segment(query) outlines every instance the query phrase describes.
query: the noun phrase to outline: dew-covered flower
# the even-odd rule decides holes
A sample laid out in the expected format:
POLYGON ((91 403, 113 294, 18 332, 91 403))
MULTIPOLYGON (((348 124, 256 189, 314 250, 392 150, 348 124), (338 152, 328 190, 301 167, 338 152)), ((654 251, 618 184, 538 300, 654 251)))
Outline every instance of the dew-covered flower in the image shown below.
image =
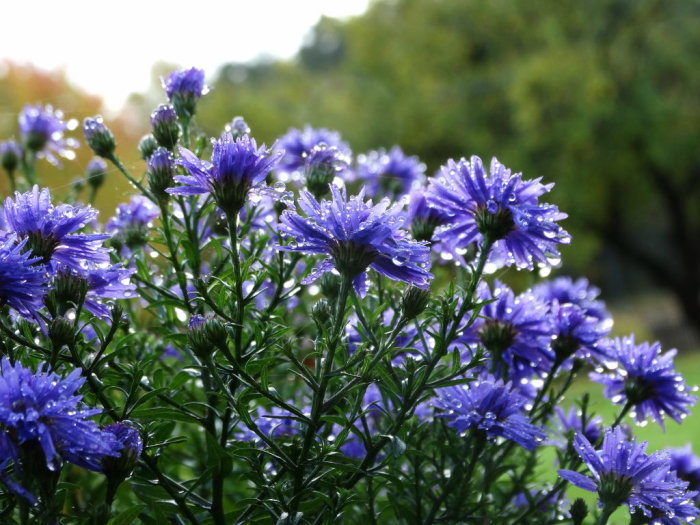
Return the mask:
POLYGON ((115 138, 111 131, 104 123, 102 117, 98 115, 99 116, 87 118, 84 121, 83 128, 86 142, 96 155, 106 158, 112 158, 116 145, 115 138))
MULTIPOLYGON (((433 241, 434 233, 438 227, 442 226, 448 223, 449 219, 449 215, 440 208, 430 205, 427 199, 425 190, 421 189, 417 189, 410 194, 407 212, 407 219, 410 224, 412 236, 419 241, 433 241)), ((435 251, 440 252, 444 250, 435 247, 435 251)))
POLYGON ((115 476, 122 479, 130 475, 138 459, 141 455, 143 450, 143 440, 138 429, 130 425, 123 422, 116 422, 104 427, 103 431, 113 434, 116 439, 121 445, 119 457, 104 457, 102 463, 102 470, 109 476, 115 476))
POLYGON ((588 280, 584 278, 580 278, 575 280, 569 277, 559 277, 551 280, 544 281, 532 287, 531 292, 544 301, 550 303, 556 300, 560 304, 574 304, 583 309, 586 315, 594 317, 607 324, 612 326, 612 319, 610 314, 607 310, 604 302, 598 299, 600 293, 600 289, 590 284, 588 280))
POLYGON ((76 157, 73 149, 79 145, 76 139, 64 137, 64 132, 68 129, 68 125, 63 121, 63 113, 49 105, 44 107, 28 105, 21 110, 19 117, 19 126, 23 144, 30 151, 40 157, 44 157, 55 166, 59 164, 56 155, 72 160, 76 157))
MULTIPOLYGON (((700 458, 694 454, 691 445, 688 444, 684 447, 667 449, 670 459, 670 467, 676 474, 679 479, 688 482, 688 489, 694 491, 700 491, 700 458)), ((695 495, 695 502, 700 504, 700 495, 695 495)))
POLYGON ((664 414, 679 423, 689 414, 689 407, 695 404, 697 398, 690 394, 691 390, 682 377, 674 368, 673 360, 676 354, 675 349, 662 354, 660 342, 650 344, 646 342, 636 345, 634 335, 608 341, 607 350, 612 361, 608 364, 613 367, 608 373, 594 372, 590 374, 592 380, 605 385, 605 395, 616 404, 631 405, 636 421, 642 424, 649 416, 663 427, 664 414))
POLYGON ((558 439, 553 442, 560 446, 566 446, 569 440, 576 434, 581 434, 591 443, 596 444, 601 436, 603 431, 602 427, 603 421, 600 416, 588 417, 584 420, 584 415, 578 407, 572 406, 566 413, 560 406, 556 406, 554 410, 556 417, 552 419, 552 424, 555 435, 565 438, 563 441, 558 439))
POLYGON ((481 248, 486 237, 494 244, 489 260, 495 264, 514 264, 519 268, 533 269, 534 265, 557 265, 560 260, 558 245, 570 243, 570 235, 556 222, 567 217, 555 205, 539 203, 539 197, 550 190, 553 184, 543 185, 539 179, 523 181, 521 174, 514 174, 494 158, 491 163, 490 174, 487 174, 480 157, 472 156, 471 163, 462 158, 458 163, 451 160, 441 168, 441 174, 431 179, 428 191, 429 202, 451 216, 451 223, 436 235, 454 249, 467 249, 473 245, 481 248))
POLYGON ((589 360, 594 357, 599 361, 604 361, 607 357, 606 346, 599 343, 610 333, 610 324, 599 320, 599 318, 587 315, 585 310, 573 303, 560 304, 556 299, 550 305, 550 310, 549 314, 551 322, 553 339, 551 345, 557 365, 562 364, 572 356, 584 360, 589 360))
POLYGON ((316 266, 302 283, 309 284, 325 273, 336 269, 341 275, 352 280, 359 294, 364 295, 366 288, 366 271, 369 267, 391 279, 407 282, 416 286, 426 288, 432 276, 427 269, 429 262, 429 248, 424 244, 411 240, 401 228, 405 221, 400 205, 389 206, 389 201, 385 199, 376 205, 364 200, 364 189, 359 194, 348 199, 345 189, 331 185, 332 201, 317 201, 310 193, 302 191, 297 203, 306 217, 292 210, 285 210, 281 217, 280 231, 293 239, 288 246, 280 246, 281 250, 329 256, 316 266))
POLYGON ((41 307, 46 290, 46 269, 39 257, 33 257, 25 249, 27 238, 18 243, 15 235, 11 235, 0 240, 0 306, 6 304, 25 317, 31 317, 33 313, 41 307))
POLYGON ((231 133, 234 139, 242 137, 244 135, 250 135, 251 129, 247 123, 242 116, 237 116, 229 123, 225 125, 225 131, 231 133))
POLYGON ((185 70, 177 70, 170 73, 167 78, 162 80, 163 86, 164 87, 168 98, 180 118, 188 120, 194 115, 197 101, 210 90, 205 84, 204 79, 205 75, 204 71, 193 67, 185 70))
POLYGON ((421 185, 425 178, 425 172, 426 166, 415 156, 406 156, 399 146, 395 146, 388 151, 381 149, 357 156, 357 176, 367 188, 368 195, 372 197, 379 196, 392 196, 396 197, 407 194, 421 185))
POLYGON ((282 155, 281 151, 271 151, 264 145, 258 148, 255 140, 245 135, 235 140, 230 133, 224 132, 219 140, 214 143, 211 162, 201 161, 189 150, 180 147, 181 158, 178 162, 188 171, 189 175, 177 175, 174 179, 184 185, 168 189, 167 193, 185 195, 211 193, 218 206, 227 214, 238 213, 245 204, 249 193, 253 189, 264 194, 269 194, 266 187, 262 185, 267 175, 274 167, 282 155))
POLYGON ((621 429, 617 427, 606 432, 601 449, 597 451, 590 442, 579 433, 574 437, 574 447, 590 471, 591 477, 569 470, 559 470, 560 476, 578 487, 598 494, 600 506, 610 511, 622 505, 627 505, 633 513, 639 512, 648 517, 658 517, 673 520, 668 523, 686 523, 681 514, 693 514, 692 508, 689 509, 681 503, 690 499, 687 489, 687 483, 680 480, 670 470, 670 459, 665 453, 657 452, 650 455, 646 454, 647 442, 637 443, 636 439, 628 440, 621 429))
POLYGON ((489 376, 485 376, 465 385, 447 387, 437 390, 433 404, 438 411, 435 415, 446 419, 449 426, 455 429, 462 435, 471 430, 485 433, 488 438, 502 437, 513 441, 525 448, 531 450, 535 449, 545 436, 542 429, 532 424, 524 413, 523 407, 528 400, 512 389, 512 385, 489 376))
POLYGON ((0 143, 0 165, 9 173, 13 173, 18 166, 23 156, 22 150, 19 144, 13 140, 7 140, 0 143))
POLYGON ((550 346, 552 335, 552 327, 548 317, 548 306, 529 293, 524 293, 516 296, 508 286, 496 280, 492 292, 487 283, 481 283, 477 290, 478 301, 490 301, 483 306, 479 317, 464 335, 465 342, 479 342, 489 353, 492 369, 518 382, 536 376, 541 376, 551 370, 554 356, 550 346))
POLYGON ((8 197, 5 202, 4 211, 6 226, 10 232, 16 234, 18 238, 27 240, 27 245, 34 257, 39 257, 42 263, 52 265, 58 262, 77 269, 81 268, 85 261, 100 263, 109 262, 108 251, 103 246, 103 241, 110 236, 106 234, 87 234, 78 232, 97 218, 98 211, 91 207, 73 206, 65 204, 54 206, 51 202, 51 197, 48 187, 41 190, 35 185, 31 191, 26 193, 15 193, 14 200, 8 197))
POLYGON ((336 177, 341 176, 348 169, 350 160, 348 156, 336 147, 327 145, 322 143, 313 147, 305 158, 304 170, 307 189, 318 199, 328 194, 330 185, 336 177))
POLYGON ((303 130, 291 129, 279 139, 277 146, 284 151, 284 155, 281 159, 278 167, 280 180, 284 182, 299 180, 304 169, 306 157, 314 147, 320 144, 337 148, 340 153, 349 157, 351 152, 347 143, 343 141, 339 133, 323 128, 316 129, 306 125, 303 130))
MULTIPOLYGON (((63 379, 55 373, 41 370, 35 373, 16 362, 13 366, 6 356, 2 361, 0 383, 0 420, 2 431, 10 440, 15 447, 15 453, 23 446, 36 446, 43 455, 48 469, 55 470, 61 467, 62 459, 91 470, 101 470, 101 459, 107 456, 118 456, 122 446, 111 433, 103 432, 89 417, 100 413, 100 409, 89 409, 81 403, 82 395, 75 394, 85 380, 77 369, 63 379)), ((18 469, 19 454, 12 458, 18 469)))
POLYGON ((151 113, 150 120, 154 137, 159 145, 171 151, 177 144, 180 134, 180 128, 177 119, 177 115, 173 106, 169 104, 161 104, 151 113))
POLYGON ((112 235, 112 240, 122 247, 121 254, 125 255, 145 244, 148 238, 148 233, 154 219, 159 216, 160 210, 152 201, 141 195, 134 195, 128 203, 119 204, 114 217, 110 218, 106 225, 106 231, 112 235))

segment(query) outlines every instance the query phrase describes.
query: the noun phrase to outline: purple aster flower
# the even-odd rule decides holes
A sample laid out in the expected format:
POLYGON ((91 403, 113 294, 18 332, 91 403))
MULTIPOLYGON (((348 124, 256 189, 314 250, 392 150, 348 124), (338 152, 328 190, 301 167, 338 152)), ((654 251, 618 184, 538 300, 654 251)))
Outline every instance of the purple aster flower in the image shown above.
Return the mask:
POLYGON ((601 322, 599 318, 587 315, 585 310, 575 304, 569 303, 561 304, 555 299, 550 306, 550 315, 553 339, 551 345, 555 355, 555 361, 557 365, 562 364, 572 356, 585 360, 590 360, 593 355, 598 361, 604 361, 608 356, 605 346, 600 344, 602 339, 610 333, 610 323, 601 322))
POLYGON ((436 391, 437 398, 432 402, 436 409, 442 411, 434 415, 448 419, 448 425, 464 435, 469 431, 483 432, 489 438, 502 437, 513 441, 525 448, 531 450, 535 449, 546 435, 542 429, 532 424, 523 412, 523 408, 527 400, 511 388, 511 383, 506 384, 492 377, 486 376, 471 383, 443 388, 436 391))
POLYGON ((421 186, 425 178, 425 165, 415 156, 406 156, 399 146, 394 146, 389 152, 383 149, 372 151, 364 155, 359 155, 357 159, 357 177, 366 185, 368 195, 372 197, 379 195, 387 195, 396 197, 407 194, 421 186))
POLYGON ((103 247, 103 241, 110 236, 106 234, 82 234, 77 232, 96 219, 98 211, 91 207, 72 206, 65 204, 54 206, 51 202, 51 196, 47 187, 41 190, 35 185, 31 191, 23 194, 15 193, 15 199, 6 198, 4 212, 7 228, 21 239, 27 239, 27 245, 33 256, 40 258, 43 263, 52 265, 58 262, 77 269, 81 268, 85 261, 101 263, 110 261, 107 249, 103 247))
POLYGON ((342 140, 339 133, 323 128, 315 129, 307 125, 303 130, 291 129, 278 140, 278 147, 285 152, 278 166, 279 172, 278 177, 282 182, 299 181, 303 172, 306 157, 314 147, 320 144, 337 148, 340 153, 348 157, 352 154, 347 143, 342 140))
MULTIPOLYGON (((270 195, 268 188, 262 185, 267 175, 274 167, 283 152, 271 152, 264 145, 258 148, 255 140, 245 135, 234 141, 230 133, 225 132, 218 141, 214 143, 211 163, 199 159, 189 150, 180 147, 181 158, 178 162, 190 173, 185 176, 175 176, 175 180, 185 185, 167 189, 167 193, 185 195, 211 193, 218 206, 227 214, 238 213, 245 203, 249 192, 253 190, 264 195, 270 195)), ((272 191, 279 197, 281 192, 272 191)))
POLYGON ((308 192, 302 191, 297 203, 307 217, 303 217, 295 211, 285 210, 282 215, 279 230, 294 239, 291 245, 278 247, 282 250, 329 256, 316 266, 302 283, 309 284, 325 273, 336 269, 341 275, 352 280, 359 294, 364 295, 366 288, 366 271, 369 267, 391 279, 407 282, 422 288, 427 287, 432 276, 426 268, 429 264, 429 248, 424 244, 409 239, 401 228, 405 221, 400 205, 395 205, 388 209, 389 201, 383 200, 375 206, 371 201, 364 201, 364 190, 348 200, 345 189, 331 185, 332 201, 318 201, 308 192))
POLYGON ((334 181, 336 177, 341 176, 348 168, 350 160, 348 156, 336 147, 327 145, 322 143, 313 147, 305 158, 305 176, 307 188, 316 198, 320 198, 327 194, 329 190, 329 185, 334 181))
POLYGON ((610 314, 607 310, 603 301, 599 300, 600 290, 596 287, 589 284, 588 280, 584 278, 580 278, 574 281, 571 277, 559 277, 554 279, 542 282, 536 285, 531 289, 532 293, 549 304, 555 300, 562 304, 574 304, 583 309, 586 315, 594 317, 607 323, 611 329, 612 326, 612 318, 610 314))
POLYGON ((530 294, 526 293, 516 296, 510 288, 496 279, 492 292, 485 282, 481 283, 477 290, 477 296, 480 301, 490 301, 482 307, 480 316, 464 335, 465 342, 478 342, 490 353, 491 369, 518 382, 526 380, 534 375, 541 376, 551 370, 554 356, 550 346, 552 335, 552 326, 548 318, 548 306, 530 294))
POLYGON ((0 142, 0 165, 9 173, 13 173, 19 164, 23 156, 23 153, 20 145, 13 140, 9 140, 0 142))
POLYGON ((86 141, 89 147, 100 157, 109 158, 113 157, 114 151, 116 147, 116 142, 114 136, 104 123, 102 117, 98 116, 84 119, 83 129, 86 141))
POLYGON ((14 234, 4 239, 0 239, 0 305, 6 304, 25 317, 31 317, 37 310, 41 308, 46 290, 46 267, 40 263, 41 259, 37 257, 31 257, 29 252, 24 250, 28 240, 25 239, 18 243, 14 234))
MULTIPOLYGON (((101 459, 106 456, 118 456, 122 446, 112 434, 103 432, 89 417, 100 413, 99 409, 88 409, 81 402, 82 396, 75 394, 85 380, 77 369, 64 378, 42 370, 34 373, 17 362, 13 366, 7 357, 2 359, 0 383, 0 420, 5 434, 17 448, 32 444, 38 445, 44 456, 47 468, 53 470, 60 468, 62 459, 91 470, 101 470, 101 459)), ((14 467, 18 469, 19 456, 13 456, 14 467)))
POLYGON ((109 219, 106 225, 106 231, 112 235, 113 244, 116 238, 118 244, 122 246, 121 255, 127 255, 132 251, 144 245, 147 240, 149 230, 152 226, 152 221, 158 217, 160 213, 159 207, 143 195, 134 195, 129 202, 118 205, 115 216, 109 219))
POLYGON ((248 125, 244 118, 240 116, 236 116, 232 121, 225 126, 225 131, 231 133, 234 139, 240 138, 244 135, 250 135, 251 129, 248 125))
POLYGON ((673 360, 677 351, 671 350, 662 355, 660 343, 650 344, 646 342, 637 345, 633 335, 609 341, 607 345, 608 352, 613 361, 609 364, 613 369, 608 373, 594 372, 590 374, 592 380, 605 385, 605 395, 615 403, 633 407, 633 417, 641 424, 649 416, 663 428, 664 424, 663 419, 665 414, 678 423, 689 414, 689 407, 695 404, 696 398, 690 394, 691 389, 686 384, 682 377, 673 367, 673 360))
MULTIPOLYGON (((690 444, 688 444, 684 447, 667 449, 670 459, 670 467, 676 474, 679 479, 688 482, 688 489, 694 491, 700 491, 700 458, 695 455, 690 444)), ((700 504, 700 499, 696 494, 695 502, 700 504)))
POLYGON ((185 70, 177 70, 170 73, 167 78, 162 81, 164 87, 168 98, 172 104, 179 117, 188 120, 194 115, 197 101, 210 90, 204 83, 205 71, 193 67, 185 70))
POLYGON ((180 134, 180 128, 177 119, 177 115, 173 106, 169 104, 161 104, 151 113, 150 120, 153 131, 153 135, 157 141, 159 145, 171 151, 177 144, 180 134))
POLYGON ((566 439, 552 441, 556 445, 562 447, 567 445, 569 440, 576 434, 581 434, 591 443, 596 444, 602 435, 602 428, 603 422, 602 417, 598 416, 587 418, 584 423, 583 414, 578 407, 572 406, 567 413, 562 408, 558 406, 553 409, 557 417, 553 421, 553 430, 555 434, 566 439))
MULTIPOLYGON (((411 226, 411 232, 414 238, 420 241, 433 241, 434 232, 437 228, 446 224, 449 222, 449 215, 440 208, 430 205, 426 197, 426 192, 421 189, 411 191, 407 212, 407 219, 411 226)), ((435 250, 439 252, 443 250, 435 246, 435 250)))
POLYGON ((138 429, 130 425, 123 422, 117 422, 103 427, 104 432, 113 434, 116 439, 121 445, 119 457, 104 457, 102 463, 103 470, 107 475, 123 479, 130 475, 138 459, 141 455, 143 450, 143 440, 138 429))
MULTIPOLYGON (((684 523, 685 519, 679 518, 678 511, 681 501, 688 501, 687 483, 679 480, 670 470, 670 459, 665 453, 657 452, 650 455, 646 454, 647 442, 637 443, 636 439, 627 440, 621 428, 617 427, 606 432, 601 449, 597 451, 588 440, 579 433, 574 437, 574 446, 581 458, 588 468, 593 477, 588 477, 571 470, 559 470, 559 475, 576 486, 585 490, 598 493, 600 507, 604 508, 604 513, 610 513, 622 505, 627 505, 632 513, 640 512, 647 517, 651 517, 656 513, 673 520, 669 523, 684 523)), ((682 513, 687 514, 687 509, 682 513)))
POLYGON ((63 137, 64 132, 68 129, 68 125, 63 121, 63 113, 59 110, 54 110, 52 106, 48 105, 44 107, 40 105, 32 106, 27 104, 20 113, 19 118, 20 133, 25 147, 40 157, 44 157, 54 165, 59 165, 56 155, 72 160, 76 156, 72 149, 79 146, 77 140, 63 137))
POLYGON ((518 267, 532 269, 535 263, 542 265, 556 265, 561 260, 557 245, 570 243, 570 235, 558 225, 557 221, 566 218, 566 214, 559 212, 556 206, 537 202, 539 197, 550 190, 553 184, 543 185, 539 179, 523 181, 520 173, 514 175, 494 158, 491 163, 490 174, 487 174, 480 157, 473 156, 470 163, 463 159, 456 163, 451 159, 441 170, 441 175, 432 179, 428 189, 428 201, 451 216, 451 224, 440 231, 437 236, 454 249, 466 249, 473 245, 481 247, 486 236, 494 244, 489 260, 496 264, 514 264, 518 267))

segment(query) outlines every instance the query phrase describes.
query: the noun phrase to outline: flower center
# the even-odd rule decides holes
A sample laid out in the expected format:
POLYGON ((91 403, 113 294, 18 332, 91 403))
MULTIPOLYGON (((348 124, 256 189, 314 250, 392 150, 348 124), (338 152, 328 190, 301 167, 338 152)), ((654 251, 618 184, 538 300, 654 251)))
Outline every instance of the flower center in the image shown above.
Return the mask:
POLYGON ((515 230, 515 225, 511 211, 498 205, 495 212, 491 212, 486 206, 481 206, 476 210, 475 219, 478 231, 483 235, 488 237, 493 241, 499 240, 505 238, 511 231, 515 230))
POLYGON ((625 379, 624 386, 624 392, 629 402, 633 404, 638 404, 653 397, 655 393, 655 389, 652 384, 639 377, 629 376, 625 379))
POLYGON ((494 320, 487 320, 479 331, 479 336, 483 346, 495 356, 499 356, 513 344, 517 331, 511 323, 494 320))
POLYGON ((330 251, 337 269, 341 274, 347 277, 354 278, 366 270, 369 265, 374 261, 378 254, 376 250, 370 246, 358 244, 352 241, 337 241, 330 247, 330 251))
POLYGON ((30 250, 33 256, 41 258, 40 264, 47 264, 50 260, 56 249, 60 243, 52 234, 44 235, 43 233, 34 231, 26 233, 27 242, 27 246, 30 250))
POLYGON ((634 487, 632 479, 612 472, 608 472, 601 475, 598 490, 601 503, 605 506, 617 507, 623 504, 630 496, 634 487))

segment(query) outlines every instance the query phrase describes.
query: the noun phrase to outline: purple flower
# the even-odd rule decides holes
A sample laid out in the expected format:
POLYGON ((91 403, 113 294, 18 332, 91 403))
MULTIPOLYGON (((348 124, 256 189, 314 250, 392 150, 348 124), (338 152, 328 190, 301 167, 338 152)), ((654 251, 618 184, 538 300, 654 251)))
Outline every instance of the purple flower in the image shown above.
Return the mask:
POLYGON ((27 149, 35 153, 40 157, 44 157, 54 165, 59 165, 56 155, 72 160, 76 157, 72 148, 78 147, 78 140, 62 136, 68 128, 67 124, 63 122, 63 113, 59 110, 54 110, 52 106, 48 105, 44 107, 40 105, 32 106, 27 104, 20 113, 19 118, 20 133, 24 144, 27 149))
POLYGON ((7 198, 5 202, 4 211, 7 229, 22 239, 27 239, 27 245, 34 257, 39 257, 42 263, 53 265, 58 262, 79 270, 86 261, 100 263, 109 262, 108 252, 103 246, 103 241, 110 236, 106 234, 82 234, 77 232, 96 219, 98 211, 91 207, 72 206, 65 204, 53 206, 48 188, 40 190, 36 184, 31 191, 23 194, 15 193, 15 199, 7 198))
MULTIPOLYGON (((670 459, 670 467, 676 474, 679 479, 688 482, 688 489, 694 491, 700 491, 700 458, 695 455, 690 444, 688 444, 684 447, 667 449, 670 459)), ((695 499, 696 503, 700 503, 700 499, 696 494, 695 499)))
POLYGON ((570 235, 556 223, 567 216, 559 211, 555 205, 538 203, 539 197, 550 190, 553 185, 542 185, 539 179, 523 181, 520 174, 511 175, 511 171, 494 158, 488 175, 480 158, 473 155, 470 163, 463 159, 456 163, 450 159, 441 169, 441 175, 432 179, 428 189, 428 201, 451 216, 451 224, 440 231, 437 237, 455 249, 466 249, 473 245, 481 247, 486 236, 494 245, 490 257, 491 262, 498 264, 514 264, 518 267, 532 269, 535 264, 546 265, 556 265, 561 260, 557 245, 570 243, 570 235))
MULTIPOLYGON (((433 241, 434 232, 439 227, 448 223, 449 219, 449 215, 440 208, 436 207, 430 205, 426 197, 426 192, 421 189, 411 191, 407 212, 407 219, 411 226, 411 232, 414 238, 420 241, 433 241)), ((435 250, 439 252, 444 250, 445 248, 440 249, 435 246, 435 250)))
POLYGON ((211 163, 199 159, 189 150, 180 147, 181 159, 178 161, 190 174, 175 176, 175 180, 185 185, 167 189, 167 193, 185 195, 211 193, 218 206, 228 214, 238 213, 245 203, 251 188, 267 195, 266 188, 261 184, 266 176, 274 167, 283 152, 271 152, 264 145, 258 148, 255 140, 245 135, 234 141, 230 133, 225 132, 214 144, 211 163))
POLYGON ((106 231, 112 235, 114 239, 118 239, 118 243, 123 246, 122 255, 128 255, 131 251, 144 245, 148 237, 148 231, 152 225, 152 221, 159 216, 160 212, 159 208, 151 201, 147 198, 141 195, 134 195, 129 202, 118 205, 115 216, 109 219, 106 225, 106 231))
POLYGON ((478 342, 489 352, 492 369, 518 382, 528 379, 534 375, 540 376, 551 371, 554 355, 550 347, 552 335, 552 326, 548 318, 548 306, 527 292, 516 296, 511 289, 498 280, 494 282, 493 293, 486 283, 481 283, 477 291, 479 301, 490 301, 482 307, 480 316, 464 335, 466 342, 478 342))
POLYGON ((12 173, 15 171, 23 156, 22 148, 13 140, 8 140, 6 141, 0 142, 0 164, 7 172, 12 173))
POLYGON ((37 310, 41 308, 46 290, 46 267, 40 263, 41 259, 37 257, 31 257, 29 252, 24 250, 28 240, 25 239, 18 243, 15 235, 11 235, 6 238, 0 240, 0 305, 7 304, 12 308, 25 317, 31 317, 37 310))
POLYGON ((86 269, 82 272, 88 283, 88 289, 83 307, 94 315, 105 318, 110 318, 110 309, 104 300, 128 299, 136 298, 135 285, 130 282, 131 277, 135 272, 136 268, 126 268, 119 264, 103 267, 92 264, 88 264, 86 269))
POLYGON ((398 145, 387 152, 383 148, 357 157, 357 177, 366 185, 368 195, 372 197, 379 195, 388 195, 396 197, 409 193, 421 185, 425 178, 425 165, 415 156, 406 156, 398 145))
POLYGON ((588 280, 584 278, 580 278, 574 281, 569 277, 561 277, 542 282, 536 285, 531 289, 532 293, 549 304, 555 300, 562 304, 573 304, 578 306, 583 309, 586 315, 594 317, 612 326, 612 320, 611 316, 607 310, 603 301, 599 300, 600 290, 596 287, 589 284, 588 280))
POLYGON ((585 310, 575 304, 569 303, 561 304, 555 299, 550 306, 550 315, 553 339, 551 344, 557 364, 564 363, 569 357, 574 356, 579 359, 588 360, 593 356, 599 361, 603 361, 608 357, 605 345, 601 345, 601 340, 609 334, 610 330, 609 323, 600 322, 599 318, 587 315, 585 310))
POLYGON ((100 413, 99 409, 88 409, 81 402, 82 396, 75 394, 85 380, 77 369, 64 378, 42 370, 34 373, 17 362, 13 366, 7 357, 2 359, 0 383, 0 421, 5 435, 15 447, 13 457, 16 469, 19 461, 18 448, 30 443, 38 444, 50 471, 61 467, 61 459, 91 470, 101 470, 101 459, 106 456, 118 456, 121 445, 112 434, 101 431, 95 422, 87 418, 100 413))
POLYGON ((394 280, 404 281, 423 288, 427 287, 432 276, 426 268, 429 263, 429 248, 424 244, 409 239, 401 228, 405 221, 399 204, 388 209, 389 201, 383 200, 375 206, 371 201, 364 201, 364 190, 348 200, 345 189, 331 185, 332 201, 318 201, 308 192, 302 191, 297 203, 307 217, 291 210, 284 210, 279 230, 292 238, 292 243, 278 249, 311 254, 320 254, 329 256, 316 266, 302 283, 307 284, 319 278, 322 274, 336 269, 345 277, 353 280, 356 289, 360 295, 364 295, 366 288, 366 271, 368 267, 394 280))
POLYGON ((566 446, 570 438, 577 434, 582 434, 589 442, 594 444, 598 442, 602 434, 602 427, 603 421, 601 417, 597 416, 587 418, 584 427, 583 415, 579 408, 573 405, 566 413, 562 408, 558 406, 554 408, 557 418, 553 421, 554 427, 554 432, 560 436, 567 438, 562 442, 557 440, 553 443, 559 446, 566 446))
MULTIPOLYGON (((636 439, 627 440, 622 430, 617 427, 606 432, 601 450, 597 451, 587 439, 580 434, 575 435, 574 446, 581 458, 588 468, 593 477, 588 477, 571 470, 559 470, 559 475, 579 488, 598 493, 600 506, 611 511, 623 504, 628 506, 633 513, 641 512, 645 517, 659 516, 673 520, 668 523, 685 523, 678 511, 679 507, 686 516, 689 510, 681 503, 688 500, 687 483, 679 480, 670 470, 670 460, 666 454, 659 452, 646 455, 647 442, 637 443, 636 439)), ((694 513, 690 510, 691 515, 697 514, 697 508, 694 513)))
POLYGON ((236 116, 232 121, 225 126, 225 131, 231 133, 234 139, 242 137, 244 135, 250 135, 251 129, 248 125, 244 118, 240 116, 236 116))
POLYGON ((322 143, 313 147, 305 158, 305 173, 306 185, 308 189, 316 198, 320 198, 328 193, 330 185, 337 176, 341 176, 348 168, 350 160, 349 157, 336 147, 327 145, 322 143))
POLYGON ((463 435, 470 430, 485 433, 488 438, 502 437, 513 441, 527 449, 534 450, 545 436, 542 429, 532 424, 522 411, 527 400, 511 388, 511 383, 507 384, 487 376, 467 384, 442 388, 436 391, 437 398, 433 402, 436 409, 441 410, 436 416, 448 419, 448 425, 463 435))
POLYGON ((634 411, 633 417, 640 423, 646 420, 648 416, 657 422, 663 428, 663 419, 666 414, 679 424, 689 412, 689 407, 695 404, 696 398, 690 394, 691 389, 687 387, 681 375, 677 373, 673 366, 673 360, 676 354, 674 349, 661 355, 661 346, 658 342, 651 344, 645 342, 637 345, 633 335, 615 339, 607 343, 608 352, 613 361, 613 369, 607 374, 596 372, 589 374, 592 380, 605 385, 605 395, 616 404, 630 404, 634 411))
POLYGON ((103 431, 112 434, 121 445, 120 453, 118 458, 110 457, 103 458, 102 469, 108 476, 112 475, 122 479, 130 475, 135 465, 143 450, 143 440, 138 429, 130 425, 123 422, 117 422, 104 427, 103 431))
POLYGON ((175 161, 171 152, 164 147, 159 147, 152 152, 147 161, 147 178, 150 190, 159 201, 167 199, 168 195, 167 189, 173 186, 176 169, 175 161))
POLYGON ((180 129, 177 120, 177 115, 173 106, 168 104, 161 104, 151 113, 150 120, 153 131, 153 135, 161 147, 171 150, 175 147, 178 141, 180 133, 180 129))
POLYGON ((167 96, 174 108, 180 118, 188 120, 194 115, 197 101, 210 90, 204 83, 204 71, 195 67, 185 70, 177 70, 170 73, 167 78, 162 81, 167 96))
POLYGON ((279 179, 284 182, 292 180, 299 180, 304 167, 306 157, 314 147, 320 144, 337 148, 340 153, 348 157, 352 154, 347 143, 342 140, 339 133, 322 128, 315 129, 307 125, 303 130, 291 129, 278 140, 278 147, 285 152, 279 164, 279 179))

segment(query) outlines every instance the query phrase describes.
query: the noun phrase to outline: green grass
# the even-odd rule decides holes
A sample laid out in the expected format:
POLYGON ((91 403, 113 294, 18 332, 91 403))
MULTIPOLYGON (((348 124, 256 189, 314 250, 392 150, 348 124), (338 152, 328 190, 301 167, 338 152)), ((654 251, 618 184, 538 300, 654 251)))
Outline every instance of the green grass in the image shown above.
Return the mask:
MULTIPOLYGON (((641 440, 648 441, 648 451, 655 451, 670 447, 682 446, 688 443, 693 444, 696 454, 700 453, 700 413, 692 413, 680 425, 667 418, 665 432, 657 424, 651 421, 644 426, 635 425, 629 416, 625 418, 625 423, 631 424, 635 435, 641 440)), ((566 409, 578 400, 586 393, 590 395, 589 412, 602 416, 606 425, 611 425, 621 407, 612 404, 603 394, 603 385, 591 381, 584 376, 570 388, 562 405, 566 409)), ((676 368, 684 377, 689 386, 700 385, 700 354, 687 352, 676 359, 676 368)), ((556 467, 553 463, 555 457, 552 447, 542 450, 540 465, 540 480, 544 483, 551 483, 557 478, 556 467)), ((571 501, 578 497, 583 497, 591 508, 595 504, 596 498, 594 494, 571 487, 566 492, 571 501)), ((629 521, 629 513, 624 509, 620 509, 609 520, 609 525, 626 525, 629 521)))

